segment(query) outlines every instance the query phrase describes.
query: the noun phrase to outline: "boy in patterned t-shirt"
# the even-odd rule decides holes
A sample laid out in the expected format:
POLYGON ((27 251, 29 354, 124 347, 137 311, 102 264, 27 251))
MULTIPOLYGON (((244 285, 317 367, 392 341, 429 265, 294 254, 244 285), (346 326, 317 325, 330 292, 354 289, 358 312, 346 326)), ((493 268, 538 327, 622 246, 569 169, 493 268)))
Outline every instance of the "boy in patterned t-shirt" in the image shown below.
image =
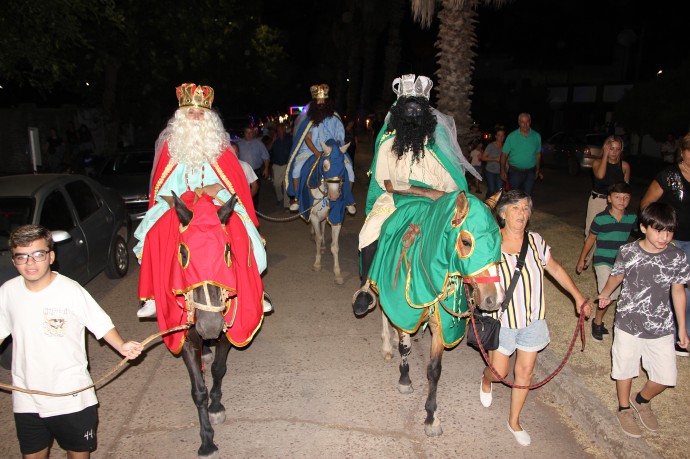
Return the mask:
POLYGON ((616 380, 616 388, 619 407, 617 417, 624 432, 631 437, 640 437, 642 432, 635 419, 634 409, 643 426, 652 431, 658 430, 658 423, 649 402, 670 386, 676 386, 677 374, 675 348, 674 310, 678 326, 679 346, 687 349, 689 341, 685 326, 685 285, 690 279, 690 268, 685 252, 670 244, 677 224, 677 215, 669 204, 655 202, 643 209, 640 216, 640 229, 646 238, 622 246, 619 251, 610 277, 599 296, 599 308, 606 307, 610 302, 610 294, 623 282, 614 323, 615 330, 612 351, 612 378, 616 380), (635 397, 631 397, 632 378, 639 376, 640 357, 649 377, 643 388, 635 397), (669 302, 669 291, 673 309, 669 302))
MULTIPOLYGON (((625 182, 617 182, 609 186, 607 198, 608 204, 607 208, 595 216, 590 226, 589 234, 585 240, 576 269, 578 275, 587 267, 586 257, 591 251, 592 247, 596 246, 593 257, 593 264, 597 282, 598 292, 602 291, 611 273, 618 250, 629 238, 637 223, 637 218, 635 214, 626 210, 630 202, 632 190, 631 186, 625 182)), ((603 335, 610 333, 603 323, 603 318, 608 308, 598 308, 592 321, 592 337, 598 341, 603 341, 603 335)), ((614 301, 618 298, 620 287, 611 294, 610 300, 614 301)))

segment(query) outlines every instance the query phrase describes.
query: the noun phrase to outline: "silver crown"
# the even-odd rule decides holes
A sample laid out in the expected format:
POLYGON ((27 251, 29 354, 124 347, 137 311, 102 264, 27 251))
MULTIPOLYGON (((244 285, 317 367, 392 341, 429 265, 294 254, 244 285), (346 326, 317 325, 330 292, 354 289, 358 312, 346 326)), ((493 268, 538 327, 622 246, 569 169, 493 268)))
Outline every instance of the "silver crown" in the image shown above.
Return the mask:
POLYGON ((416 74, 407 74, 394 80, 392 84, 392 88, 397 97, 424 97, 428 100, 430 96, 430 92, 433 85, 432 80, 425 76, 420 75, 415 79, 416 74))

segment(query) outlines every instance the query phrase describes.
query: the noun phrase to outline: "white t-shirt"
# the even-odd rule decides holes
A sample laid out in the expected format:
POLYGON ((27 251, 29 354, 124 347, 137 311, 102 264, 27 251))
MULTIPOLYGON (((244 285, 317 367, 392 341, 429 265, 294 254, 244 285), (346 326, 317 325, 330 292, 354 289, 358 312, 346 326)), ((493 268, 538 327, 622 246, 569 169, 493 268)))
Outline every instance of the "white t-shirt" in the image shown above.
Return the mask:
POLYGON ((255 182, 258 178, 256 174, 249 164, 247 162, 240 160, 238 160, 246 178, 249 185, 250 185, 255 182))
MULTIPOLYGON (((11 334, 13 339, 12 377, 14 386, 28 389, 56 393, 70 392, 93 384, 87 368, 88 363, 85 346, 85 327, 99 339, 115 327, 110 318, 83 287, 74 281, 58 274, 51 284, 39 292, 33 292, 27 289, 23 278, 19 275, 0 286, 0 338, 4 338, 11 334)), ((78 412, 98 402, 93 388, 71 396, 55 397, 27 394, 13 390, 13 411, 17 413, 37 413, 42 417, 47 417, 78 412)))

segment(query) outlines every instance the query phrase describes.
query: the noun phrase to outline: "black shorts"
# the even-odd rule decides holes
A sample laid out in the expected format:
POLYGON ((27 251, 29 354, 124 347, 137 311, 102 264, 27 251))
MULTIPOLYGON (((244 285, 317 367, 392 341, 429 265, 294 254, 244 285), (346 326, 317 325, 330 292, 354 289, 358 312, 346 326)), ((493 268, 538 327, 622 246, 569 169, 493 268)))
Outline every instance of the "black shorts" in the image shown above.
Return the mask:
POLYGON ((95 451, 97 444, 97 439, 96 435, 98 422, 97 405, 93 405, 79 412, 42 418, 36 413, 14 413, 17 435, 20 445, 21 454, 33 454, 50 447, 53 437, 63 449, 76 452, 95 451))

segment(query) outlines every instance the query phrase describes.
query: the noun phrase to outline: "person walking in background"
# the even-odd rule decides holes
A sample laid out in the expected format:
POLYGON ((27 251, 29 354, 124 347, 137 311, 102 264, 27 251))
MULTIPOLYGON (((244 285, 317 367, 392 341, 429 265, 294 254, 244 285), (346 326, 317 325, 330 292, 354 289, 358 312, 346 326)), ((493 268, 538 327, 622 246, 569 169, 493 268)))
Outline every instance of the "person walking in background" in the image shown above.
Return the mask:
POLYGON ((357 134, 356 124, 354 119, 350 119, 345 125, 345 133, 344 142, 349 145, 347 151, 349 156, 352 161, 353 167, 354 168, 355 155, 357 148, 358 141, 357 134))
POLYGON ((506 135, 505 130, 502 126, 498 126, 495 131, 495 140, 487 145, 482 155, 481 159, 485 165, 485 176, 487 187, 486 198, 493 196, 495 193, 504 188, 505 183, 501 178, 501 165, 500 160, 503 149, 503 145, 506 135))
MULTIPOLYGON (((482 157, 484 148, 482 143, 480 138, 480 140, 475 140, 471 146, 471 150, 469 156, 469 160, 471 165, 477 173, 477 174, 481 176, 482 170, 482 157)), ((471 192, 473 186, 477 194, 481 192, 480 184, 480 180, 477 176, 470 174, 468 182, 470 190, 471 192)))
MULTIPOLYGON (((627 162, 622 159, 624 144, 622 138, 615 135, 611 135, 605 139, 602 149, 602 157, 594 161, 592 165, 593 183, 593 187, 588 201, 585 225, 585 239, 590 235, 590 226, 594 217, 606 209, 608 205, 608 190, 611 185, 618 182, 630 182, 631 171, 630 166, 627 162)), ((591 251, 586 254, 584 269, 589 266, 591 258, 591 251)))
MULTIPOLYGON (((237 142, 240 151, 238 159, 244 161, 250 165, 259 179, 259 189, 261 186, 260 178, 269 178, 269 172, 270 156, 265 145, 261 140, 256 138, 255 128, 249 125, 244 128, 244 139, 238 139, 237 142)), ((253 196, 254 209, 258 209, 260 191, 253 196)))
MULTIPOLYGON (((548 272, 559 285, 568 292, 575 302, 577 313, 589 316, 592 307, 567 273, 551 254, 551 249, 539 234, 527 230, 532 211, 532 198, 523 191, 513 189, 502 194, 494 210, 501 234, 501 259, 499 272, 502 288, 507 291, 524 242, 527 243, 527 250, 520 276, 517 283, 506 309, 500 316, 501 325, 498 349, 489 352, 489 362, 504 377, 508 374, 511 356, 516 353, 514 369, 514 384, 526 386, 530 384, 539 351, 545 348, 550 341, 545 312, 544 271, 548 272)), ((524 447, 531 443, 531 437, 520 424, 520 415, 526 401, 528 390, 512 387, 510 409, 507 426, 517 442, 524 447)), ((492 383, 500 380, 487 365, 483 372, 480 385, 480 403, 487 408, 492 404, 492 383)), ((499 311, 491 314, 498 320, 499 311)))
MULTIPOLYGON (((259 189, 259 185, 258 178, 254 171, 249 164, 244 161, 237 159, 243 171, 248 183, 252 197, 258 193, 259 189)), ((236 142, 232 141, 231 140, 230 144, 234 153, 237 158, 239 154, 239 147, 236 142)))
POLYGON ((651 408, 650 401, 668 387, 676 385, 677 379, 676 357, 674 353, 674 329, 673 310, 678 324, 678 341, 675 345, 684 349, 688 347, 688 335, 686 331, 685 298, 684 286, 690 279, 690 267, 686 253, 671 244, 678 222, 675 210, 668 204, 659 202, 647 205, 640 213, 640 229, 646 238, 622 246, 618 252, 611 274, 599 296, 599 308, 607 307, 610 303, 613 292, 622 283, 622 289, 616 310, 614 339, 612 349, 612 366, 611 377, 615 380, 618 403, 617 418, 625 434, 634 437, 640 437, 642 432, 635 420, 635 413, 643 426, 652 431, 658 430, 658 422, 651 408), (639 375, 640 359, 649 379, 637 395, 631 396, 632 379, 639 375))
MULTIPOLYGON (((678 217, 678 224, 675 229, 673 244, 682 250, 690 258, 690 132, 679 141, 679 148, 680 162, 668 166, 658 173, 649 186, 639 205, 643 209, 650 204, 658 201, 670 204, 676 212, 678 217)), ((686 287, 686 316, 690 315, 690 290, 686 287)), ((685 357, 689 355, 687 349, 676 346, 677 355, 685 357)), ((690 334, 690 329, 685 330, 690 334)))
MULTIPOLYGON (((609 187, 607 200, 608 206, 605 210, 595 216, 591 225, 589 234, 585 240, 575 271, 580 274, 588 263, 586 258, 594 247, 594 269, 599 293, 602 291, 609 277, 619 248, 627 241, 637 224, 636 214, 626 211, 631 199, 632 188, 628 183, 620 181, 609 187)), ((608 308, 598 308, 592 323, 592 335, 595 340, 602 341, 604 335, 609 333, 603 322, 603 318, 608 308)), ((618 297, 620 289, 616 289, 610 296, 611 300, 615 301, 618 297)))
POLYGON ((282 123, 277 125, 275 134, 272 138, 270 145, 269 152, 271 163, 274 190, 276 195, 276 201, 277 205, 282 204, 285 209, 289 209, 289 201, 284 184, 287 168, 287 164, 290 154, 293 140, 292 136, 286 132, 286 125, 282 123))
MULTIPOLYGON (((103 339, 126 359, 134 359, 142 353, 143 345, 134 341, 124 341, 108 315, 80 284, 50 269, 56 258, 51 232, 45 226, 25 225, 14 229, 9 236, 10 259, 20 275, 0 285, 0 343, 11 334, 13 339, 12 380, 14 385, 26 389, 55 393, 66 393, 94 384, 89 374, 84 335, 87 328, 98 340, 103 339)), ((67 457, 88 459, 97 446, 98 402, 94 387, 69 396, 55 397, 25 393, 17 391, 12 392, 15 424, 21 452, 24 458, 47 458, 53 438, 67 453, 67 457)))
POLYGON ((676 162, 677 142, 675 136, 671 133, 669 133, 666 138, 666 139, 660 146, 660 152, 662 159, 664 163, 672 164, 676 162))
POLYGON ((531 115, 527 113, 521 113, 518 117, 519 128, 508 135, 505 141, 500 161, 501 167, 501 179, 509 184, 511 189, 520 189, 528 195, 532 194, 536 178, 543 178, 540 168, 541 158, 541 137, 539 133, 531 129, 531 115))

